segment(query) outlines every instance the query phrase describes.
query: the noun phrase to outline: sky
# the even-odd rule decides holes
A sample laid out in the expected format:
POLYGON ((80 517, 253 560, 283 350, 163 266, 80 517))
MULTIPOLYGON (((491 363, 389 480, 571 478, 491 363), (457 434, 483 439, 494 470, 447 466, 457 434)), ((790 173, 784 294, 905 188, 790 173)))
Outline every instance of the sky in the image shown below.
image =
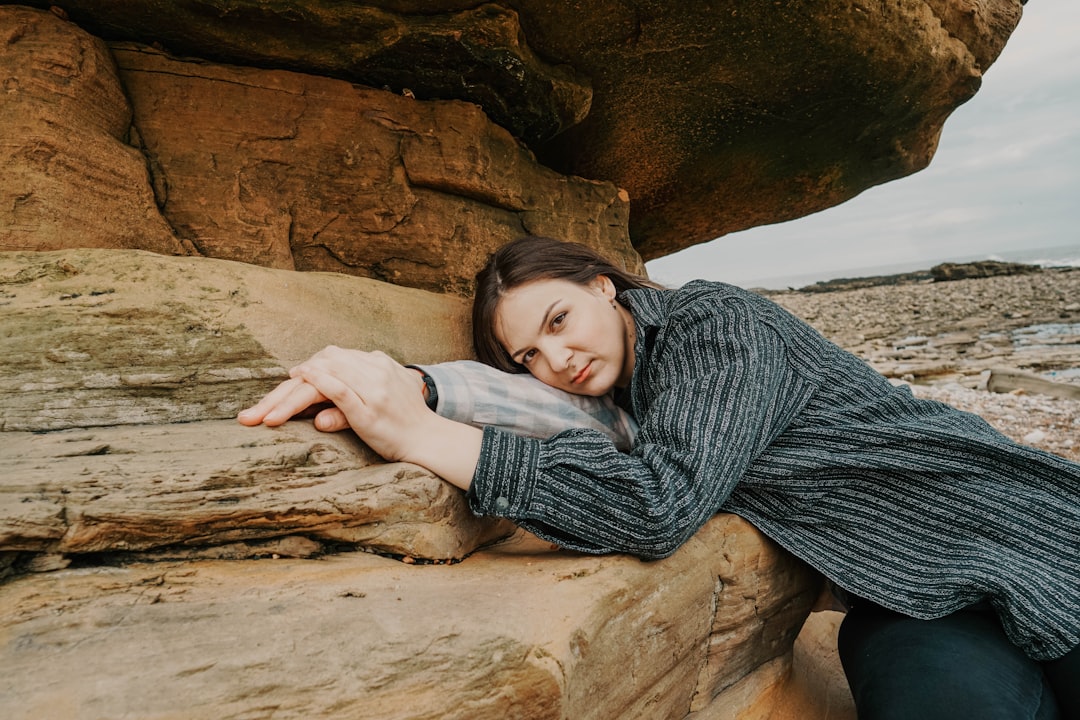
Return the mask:
POLYGON ((926 269, 939 262, 1008 257, 1008 251, 1075 246, 1080 254, 1080 2, 1076 0, 1029 0, 1021 20, 996 62, 985 72, 980 90, 946 120, 936 154, 927 168, 905 178, 877 186, 836 207, 797 220, 736 232, 647 263, 650 278, 675 287, 697 277, 752 287, 800 287, 820 280, 926 269))

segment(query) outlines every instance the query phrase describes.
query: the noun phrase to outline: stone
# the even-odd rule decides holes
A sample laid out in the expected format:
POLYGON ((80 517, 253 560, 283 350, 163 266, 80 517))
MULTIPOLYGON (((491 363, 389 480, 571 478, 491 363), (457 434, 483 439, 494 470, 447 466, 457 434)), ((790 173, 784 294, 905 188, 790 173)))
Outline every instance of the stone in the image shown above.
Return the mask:
POLYGON ((1052 381, 1033 373, 1007 368, 996 367, 991 369, 987 383, 987 390, 998 393, 1009 393, 1014 392, 1035 393, 1052 397, 1067 399, 1080 399, 1080 385, 1052 381))
MULTIPOLYGON (((769 697, 789 672, 791 643, 818 589, 812 574, 737 517, 720 514, 671 558, 648 563, 620 555, 596 557, 553 551, 524 537, 483 550, 455 565, 407 565, 369 554, 351 553, 310 560, 213 561, 134 563, 114 567, 74 568, 16 578, 0 586, 0 714, 13 720, 47 717, 142 717, 233 718, 273 713, 278 718, 349 717, 353 718, 434 717, 504 720, 508 718, 680 718, 730 718, 748 693, 769 697)), ((772 702, 764 702, 745 718, 767 718, 772 702)))
MULTIPOLYGON (((735 7, 698 0, 650 5, 601 0, 584 5, 570 0, 517 0, 480 6, 459 0, 374 0, 361 6, 327 0, 70 0, 63 5, 72 20, 103 36, 148 44, 156 41, 176 54, 240 65, 286 68, 379 87, 388 82, 423 99, 452 97, 477 103, 525 140, 552 169, 616 184, 633 198, 629 232, 641 256, 651 259, 746 228, 793 219, 839 204, 868 188, 919 171, 932 160, 944 122, 955 108, 970 99, 1022 16, 1020 0, 907 0, 870 6, 849 0, 797 4, 752 0, 735 7)), ((27 0, 44 9, 52 0, 27 0)))
POLYGON ((382 350, 402 362, 429 363, 472 356, 467 303, 462 299, 334 273, 298 273, 221 260, 164 256, 138 251, 76 249, 46 253, 0 253, 0 336, 5 337, 0 389, 8 399, 0 408, 0 431, 35 432, 120 425, 165 424, 231 418, 286 378, 288 368, 328 345, 382 350))
POLYGON ((7 142, 10 172, 0 179, 0 197, 9 197, 10 230, 0 232, 0 249, 56 249, 64 247, 133 247, 169 254, 196 254, 281 268, 353 274, 426 289, 469 295, 476 271, 496 247, 523 234, 546 234, 591 245, 636 272, 644 268, 627 237, 628 196, 614 185, 565 176, 543 167, 507 131, 492 123, 477 107, 461 102, 425 102, 327 77, 179 60, 146 46, 119 43, 111 48, 51 13, 0 6, 0 21, 15 25, 4 60, 13 88, 40 63, 51 72, 63 62, 70 92, 51 76, 26 85, 4 109, 12 127, 27 128, 7 142), (79 102, 53 103, 51 96, 73 95, 79 102))
POLYGON ((157 209, 143 155, 126 142, 132 114, 118 80, 112 56, 103 42, 52 14, 19 7, 0 7, 0 81, 4 98, 0 105, 0 165, 5 169, 0 179, 0 250, 52 250, 64 247, 75 238, 84 247, 115 248, 141 248, 167 254, 186 254, 191 250, 175 237, 157 209))
POLYGON ((1044 270, 1037 272, 963 279, 947 282, 886 284, 827 292, 765 292, 773 299, 807 321, 832 340, 869 361, 884 376, 923 383, 959 382, 986 388, 984 374, 994 370, 1002 387, 1009 387, 1006 373, 1019 373, 1028 378, 1042 373, 1041 384, 1050 391, 1070 393, 1079 377, 1072 377, 1067 369, 1080 367, 1080 315, 1068 309, 1071 300, 1080 294, 1080 272, 1074 269, 1044 270))
POLYGON ((402 361, 435 362, 469 356, 468 307, 461 299, 335 274, 289 272, 206 258, 167 257, 141 251, 71 250, 48 253, 0 253, 0 334, 5 340, 0 389, 9 399, 0 410, 0 457, 9 468, 0 484, 0 550, 66 555, 219 544, 301 534, 318 541, 346 543, 390 553, 432 559, 458 559, 508 530, 505 523, 473 517, 460 492, 419 467, 380 463, 352 434, 325 435, 303 421, 275 429, 240 427, 234 416, 287 377, 287 368, 329 344, 382 350, 402 361))
POLYGON ((415 465, 382 463, 350 433, 323 434, 301 419, 277 428, 242 427, 231 417, 284 377, 284 367, 329 342, 382 349, 397 357, 429 362, 468 355, 466 304, 458 298, 337 274, 292 272, 215 259, 165 256, 139 251, 77 249, 44 253, 0 253, 0 334, 11 351, 0 359, 5 397, 0 458, 6 468, 0 487, 0 715, 12 718, 74 715, 240 717, 274 708, 279 717, 441 715, 466 717, 730 717, 733 709, 756 707, 761 718, 785 696, 793 642, 819 588, 815 574, 736 517, 719 515, 670 559, 647 563, 625 556, 588 557, 559 551, 519 531, 489 550, 484 545, 513 531, 505 522, 471 516, 461 492, 415 465))
POLYGON ((222 556, 313 555, 332 544, 427 560, 460 560, 483 544, 512 533, 513 526, 502 520, 473 516, 460 491, 424 469, 407 463, 384 463, 351 433, 320 433, 309 422, 295 421, 277 428, 245 427, 231 419, 185 423, 81 429, 48 433, 0 432, 0 460, 7 469, 0 481, 0 550, 24 552, 24 562, 37 562, 32 570, 52 569, 39 558, 131 553, 147 550, 217 546, 222 556), (292 548, 259 544, 239 548, 235 543, 284 538, 297 535, 318 545, 292 541, 292 548))
POLYGON ((642 266, 626 235, 627 199, 612 185, 562 176, 537 164, 509 133, 490 122, 475 106, 457 102, 425 102, 318 76, 180 61, 144 46, 116 45, 113 50, 134 109, 134 122, 161 190, 162 212, 176 230, 204 255, 288 269, 342 272, 435 291, 470 295, 473 276, 496 247, 523 234, 547 234, 588 244, 640 271, 642 266))

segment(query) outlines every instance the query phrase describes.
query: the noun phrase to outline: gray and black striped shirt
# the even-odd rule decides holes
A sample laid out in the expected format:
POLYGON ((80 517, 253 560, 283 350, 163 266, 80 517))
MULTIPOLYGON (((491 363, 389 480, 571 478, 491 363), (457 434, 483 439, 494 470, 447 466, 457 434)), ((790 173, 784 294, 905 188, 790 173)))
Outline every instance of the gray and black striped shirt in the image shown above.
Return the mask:
POLYGON ((1080 643, 1080 464, 1010 441, 977 416, 911 395, 771 301, 730 285, 697 281, 676 290, 632 290, 618 296, 636 320, 635 370, 623 402, 641 426, 630 453, 619 452, 607 436, 591 429, 567 430, 543 441, 487 427, 469 498, 475 512, 506 517, 562 547, 593 553, 620 551, 651 559, 671 554, 717 511, 737 513, 848 592, 917 618, 939 617, 984 599, 994 606, 1010 639, 1034 659, 1059 657, 1080 643))

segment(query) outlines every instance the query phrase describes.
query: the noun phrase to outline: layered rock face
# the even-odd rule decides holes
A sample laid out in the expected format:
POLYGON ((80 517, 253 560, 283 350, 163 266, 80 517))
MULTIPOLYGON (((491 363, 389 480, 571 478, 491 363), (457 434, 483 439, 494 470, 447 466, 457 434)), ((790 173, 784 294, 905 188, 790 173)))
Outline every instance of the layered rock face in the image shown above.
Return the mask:
POLYGON ((3 113, 16 132, 6 135, 0 150, 16 172, 0 180, 0 249, 50 250, 65 247, 124 247, 228 259, 285 269, 335 271, 438 291, 468 294, 476 271, 494 248, 524 233, 553 235, 591 245, 636 271, 643 268, 627 237, 628 196, 613 185, 560 175, 542 166, 506 131, 490 122, 477 107, 459 102, 424 102, 326 77, 177 60, 145 46, 125 44, 112 48, 51 14, 26 9, 0 8, 8 35, 2 60, 9 80, 3 113))
MULTIPOLYGON (((869 187, 921 170, 933 156, 942 125, 952 110, 971 97, 1021 16, 1021 0, 914 0, 869 4, 854 0, 784 3, 756 0, 735 5, 694 0, 671 2, 511 0, 483 5, 459 0, 375 0, 371 2, 226 0, 70 0, 62 5, 73 19, 105 37, 161 44, 172 52, 236 64, 293 69, 411 93, 422 99, 461 99, 479 104, 491 117, 535 148, 550 167, 625 187, 634 201, 630 227, 635 247, 648 259, 748 227, 791 219, 838 204, 869 187)), ((27 3, 48 8, 50 0, 27 3)))
POLYGON ((473 275, 490 251, 519 234, 536 233, 585 242, 635 271, 643 260, 731 231, 812 212, 927 164, 946 115, 973 92, 1020 16, 1016 0, 900 2, 870 8, 854 2, 716 5, 711 3, 416 2, 72 0, 59 7, 0 4, 0 250, 0 391, 0 459, 0 712, 5 717, 173 717, 766 718, 790 699, 792 645, 818 587, 812 573, 740 520, 721 514, 675 555, 661 562, 575 556, 468 512, 461 494, 419 467, 382 462, 351 435, 325 436, 300 419, 281 428, 241 428, 231 418, 285 376, 287 367, 327 344, 382 349, 401 361, 433 362, 470 356, 467 301, 473 275))

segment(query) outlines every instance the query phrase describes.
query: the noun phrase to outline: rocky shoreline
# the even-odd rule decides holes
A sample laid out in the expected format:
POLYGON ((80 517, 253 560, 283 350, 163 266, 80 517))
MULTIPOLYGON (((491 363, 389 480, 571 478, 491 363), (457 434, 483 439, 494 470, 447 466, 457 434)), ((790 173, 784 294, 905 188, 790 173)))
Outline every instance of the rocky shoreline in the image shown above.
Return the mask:
POLYGON ((916 395, 945 402, 980 415, 1006 435, 1025 443, 1080 461, 1080 269, 1061 268, 941 282, 921 278, 831 291, 761 291, 811 324, 836 343, 858 355, 895 382, 908 382, 916 395))

